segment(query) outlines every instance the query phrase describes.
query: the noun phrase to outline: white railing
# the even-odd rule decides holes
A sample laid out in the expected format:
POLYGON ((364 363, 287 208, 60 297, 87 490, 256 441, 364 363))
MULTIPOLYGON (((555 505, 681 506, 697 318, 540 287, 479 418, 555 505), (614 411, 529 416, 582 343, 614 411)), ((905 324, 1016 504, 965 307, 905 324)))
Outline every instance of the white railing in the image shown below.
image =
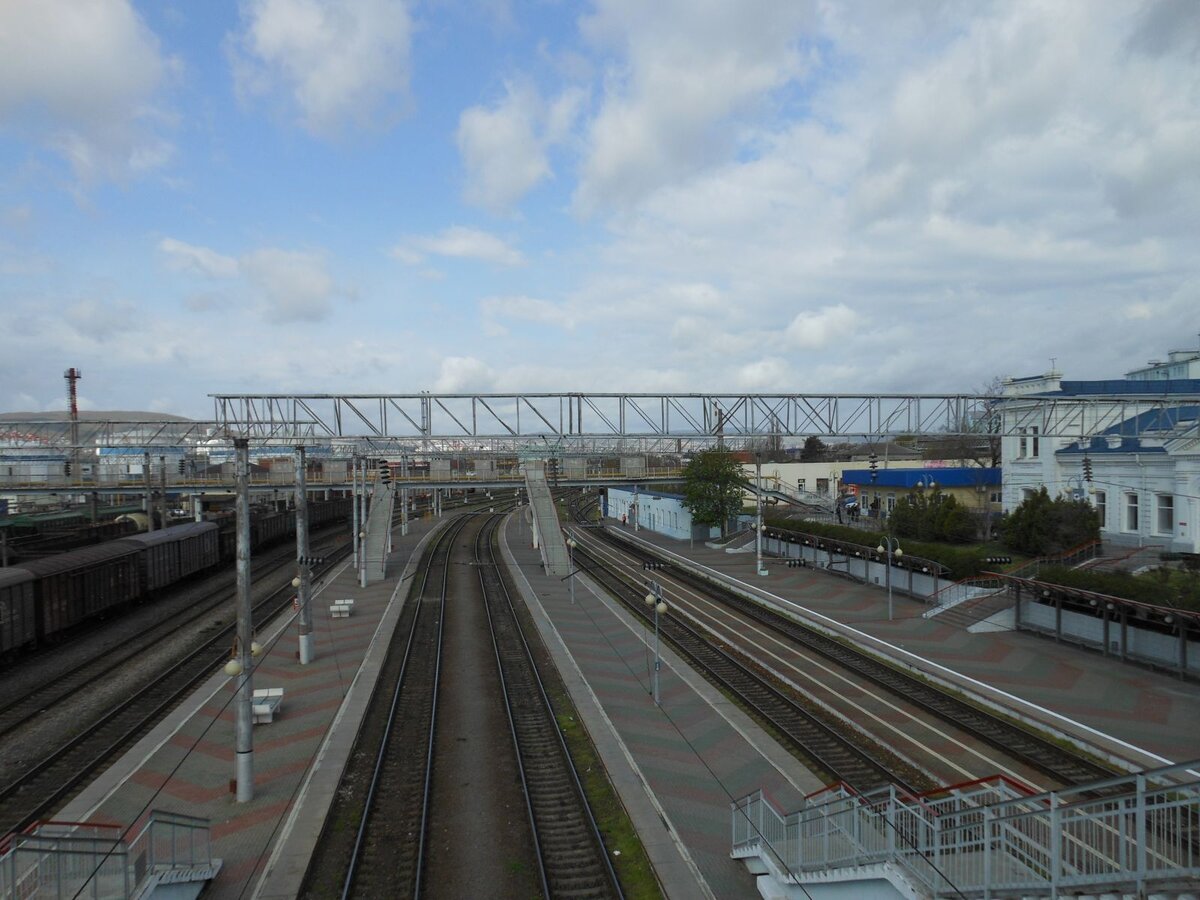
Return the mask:
POLYGON ((121 836, 121 827, 71 823, 46 823, 31 831, 10 835, 0 851, 0 900, 18 900, 41 897, 75 897, 96 900, 121 900, 132 896, 140 884, 153 875, 186 869, 199 876, 215 874, 221 861, 212 859, 208 820, 154 810, 138 835, 128 844, 121 836))
POLYGON ((803 884, 806 873, 885 862, 894 864, 934 896, 1014 896, 1027 893, 1110 890, 1139 892, 1200 878, 1200 761, 1050 793, 1032 794, 1002 776, 911 797, 890 787, 862 796, 838 784, 806 799, 804 809, 786 815, 760 791, 732 804, 732 844, 735 857, 761 856, 772 862, 788 883, 803 884))
POLYGON ((923 617, 928 618, 936 616, 965 602, 1003 594, 1007 591, 1007 584, 1000 579, 984 577, 973 577, 950 584, 927 599, 932 607, 923 613, 923 617))

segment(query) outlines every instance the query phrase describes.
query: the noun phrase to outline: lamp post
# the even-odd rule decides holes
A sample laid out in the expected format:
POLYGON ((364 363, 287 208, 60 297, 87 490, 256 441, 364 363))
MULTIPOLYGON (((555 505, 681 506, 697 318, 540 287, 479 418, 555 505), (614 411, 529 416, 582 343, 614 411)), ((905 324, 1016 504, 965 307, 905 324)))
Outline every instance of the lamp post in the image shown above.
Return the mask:
POLYGON ((757 575, 766 576, 768 573, 763 564, 763 542, 765 531, 765 524, 761 522, 761 516, 756 528, 757 575))
POLYGON ((649 590, 644 599, 645 604, 653 611, 654 631, 654 651, 653 688, 653 698, 656 705, 660 705, 660 699, 659 676, 661 665, 659 649, 659 616, 666 613, 668 608, 666 603, 662 599, 662 587, 656 582, 652 581, 648 583, 649 590))
POLYGON ((578 544, 576 540, 572 537, 568 537, 566 543, 569 553, 569 571, 568 576, 570 595, 570 603, 575 604, 575 577, 576 571, 573 557, 573 553, 578 544))
POLYGON ((888 620, 893 621, 893 602, 891 573, 893 556, 898 558, 903 556, 903 550, 899 547, 898 538, 883 535, 880 544, 875 551, 880 554, 886 554, 886 578, 888 602, 888 620))

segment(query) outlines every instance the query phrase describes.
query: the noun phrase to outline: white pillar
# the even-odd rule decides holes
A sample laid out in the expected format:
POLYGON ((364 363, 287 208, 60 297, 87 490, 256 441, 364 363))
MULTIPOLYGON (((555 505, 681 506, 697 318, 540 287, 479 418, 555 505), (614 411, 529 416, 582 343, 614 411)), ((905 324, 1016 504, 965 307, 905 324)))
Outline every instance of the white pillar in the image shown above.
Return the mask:
POLYGON ((251 647, 253 636, 250 589, 251 583, 248 440, 235 438, 237 491, 236 504, 237 540, 236 544, 237 598, 237 628, 241 671, 237 678, 238 691, 235 703, 235 760, 236 798, 239 803, 252 801, 254 794, 253 769, 252 704, 253 687, 251 647))

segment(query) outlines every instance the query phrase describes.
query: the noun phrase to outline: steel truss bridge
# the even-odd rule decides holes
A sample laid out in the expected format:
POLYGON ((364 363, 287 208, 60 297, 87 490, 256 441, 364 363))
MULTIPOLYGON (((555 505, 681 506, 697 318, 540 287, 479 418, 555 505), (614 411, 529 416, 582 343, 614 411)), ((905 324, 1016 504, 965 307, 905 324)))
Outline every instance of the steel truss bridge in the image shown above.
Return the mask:
POLYGON ((980 438, 1021 434, 1034 429, 1043 437, 1086 438, 1124 422, 1135 437, 1141 414, 1200 402, 1200 394, 1124 394, 1057 397, 1053 395, 1005 398, 964 394, 585 393, 420 393, 408 394, 213 394, 214 414, 212 421, 80 422, 91 433, 85 445, 72 445, 66 421, 5 422, 4 446, 61 450, 101 447, 185 447, 243 439, 262 446, 325 446, 335 451, 386 454, 498 454, 591 455, 629 453, 681 453, 719 444, 732 449, 759 447, 768 439, 816 436, 876 440, 915 435, 980 438))

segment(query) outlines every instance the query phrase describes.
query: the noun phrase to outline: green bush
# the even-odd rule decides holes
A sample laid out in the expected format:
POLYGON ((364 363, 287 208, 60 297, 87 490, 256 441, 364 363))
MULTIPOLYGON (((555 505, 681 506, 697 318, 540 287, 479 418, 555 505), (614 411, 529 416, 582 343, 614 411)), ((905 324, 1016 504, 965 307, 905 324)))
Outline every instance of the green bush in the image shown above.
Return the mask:
POLYGON ((1063 495, 1052 500, 1044 486, 1024 501, 1001 522, 1001 530, 1005 545, 1012 551, 1032 556, 1047 556, 1063 552, 1088 541, 1099 539, 1099 522, 1096 512, 1086 500, 1070 500, 1063 495))
POLYGON ((1122 598, 1157 606, 1185 608, 1200 611, 1200 578, 1191 573, 1161 567, 1145 574, 1136 576, 1126 572, 1105 572, 1047 566, 1040 569, 1037 576, 1039 581, 1122 598))
POLYGON ((891 531, 898 536, 917 540, 957 544, 969 543, 975 538, 976 526, 972 514, 952 496, 939 493, 932 497, 910 494, 898 501, 889 518, 891 531))
MULTIPOLYGON (((983 562, 986 557, 995 554, 995 550, 984 545, 961 547, 903 539, 902 548, 905 554, 937 562, 948 569, 947 577, 957 580, 974 576, 985 570, 994 571, 997 566, 983 562)), ((878 533, 849 527, 803 520, 768 520, 769 526, 783 531, 802 532, 851 544, 872 547, 879 545, 880 537, 878 533)))

